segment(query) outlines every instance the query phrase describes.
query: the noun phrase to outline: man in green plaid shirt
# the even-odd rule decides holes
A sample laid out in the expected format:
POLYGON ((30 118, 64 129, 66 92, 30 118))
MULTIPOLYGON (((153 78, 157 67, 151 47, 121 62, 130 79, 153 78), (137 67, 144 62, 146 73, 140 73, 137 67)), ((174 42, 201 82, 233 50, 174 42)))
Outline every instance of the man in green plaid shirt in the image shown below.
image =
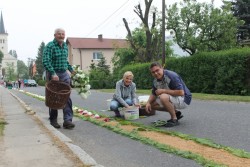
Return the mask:
MULTIPOLYGON (((48 43, 45 47, 43 53, 43 65, 47 72, 47 79, 50 80, 62 81, 70 85, 71 79, 69 72, 74 74, 74 72, 71 65, 69 64, 68 59, 68 48, 65 42, 64 43, 65 35, 65 30, 61 28, 57 28, 54 33, 54 40, 48 43)), ((72 122, 73 117, 72 102, 70 96, 65 107, 63 110, 63 117, 64 121, 63 123, 63 127, 67 129, 71 129, 75 127, 75 126, 72 122)), ((61 128, 57 121, 58 111, 59 110, 49 108, 49 115, 50 123, 53 127, 57 128, 61 128)))

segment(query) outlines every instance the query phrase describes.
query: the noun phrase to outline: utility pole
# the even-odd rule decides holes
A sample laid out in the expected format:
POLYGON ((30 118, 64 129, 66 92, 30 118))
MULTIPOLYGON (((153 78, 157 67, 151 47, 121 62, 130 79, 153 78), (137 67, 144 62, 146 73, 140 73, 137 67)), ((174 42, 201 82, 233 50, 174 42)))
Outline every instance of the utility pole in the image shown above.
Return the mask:
POLYGON ((162 66, 165 67, 165 57, 166 53, 165 48, 165 0, 162 0, 162 66))

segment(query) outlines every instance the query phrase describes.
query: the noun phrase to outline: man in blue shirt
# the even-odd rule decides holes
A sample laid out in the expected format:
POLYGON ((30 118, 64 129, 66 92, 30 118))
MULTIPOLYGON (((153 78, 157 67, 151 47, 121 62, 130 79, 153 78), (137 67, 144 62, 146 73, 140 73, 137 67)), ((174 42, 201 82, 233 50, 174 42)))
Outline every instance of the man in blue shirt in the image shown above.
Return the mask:
POLYGON ((166 111, 170 113, 171 119, 167 121, 166 127, 172 127, 178 125, 178 120, 182 118, 183 117, 180 111, 175 110, 178 109, 183 109, 187 107, 191 102, 192 97, 191 93, 180 76, 176 73, 172 71, 168 70, 164 70, 162 66, 157 62, 155 62, 150 65, 150 71, 152 75, 155 79, 154 78, 152 89, 152 93, 150 96, 146 105, 146 111, 148 112, 152 110, 153 109, 161 111, 166 111))

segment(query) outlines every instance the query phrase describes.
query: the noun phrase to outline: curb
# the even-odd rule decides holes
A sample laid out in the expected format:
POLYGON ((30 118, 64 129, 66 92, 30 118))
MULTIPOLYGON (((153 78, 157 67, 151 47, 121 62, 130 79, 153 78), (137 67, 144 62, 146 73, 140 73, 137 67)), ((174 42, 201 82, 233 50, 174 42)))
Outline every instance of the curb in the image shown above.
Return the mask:
POLYGON ((42 124, 45 128, 49 131, 68 147, 79 160, 85 165, 93 167, 105 167, 103 166, 97 163, 97 162, 81 148, 79 146, 72 144, 72 140, 56 129, 54 128, 42 119, 40 115, 34 111, 24 102, 18 97, 14 94, 8 90, 11 95, 18 100, 18 102, 22 105, 25 110, 25 113, 31 115, 35 116, 42 124))

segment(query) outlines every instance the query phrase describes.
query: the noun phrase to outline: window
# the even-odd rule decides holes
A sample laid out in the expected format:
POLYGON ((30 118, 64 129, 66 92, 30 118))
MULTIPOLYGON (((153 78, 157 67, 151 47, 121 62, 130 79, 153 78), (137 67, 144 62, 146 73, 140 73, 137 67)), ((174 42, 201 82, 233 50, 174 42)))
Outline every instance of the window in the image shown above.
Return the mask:
POLYGON ((93 52, 93 60, 98 60, 102 58, 102 53, 100 52, 93 52))

